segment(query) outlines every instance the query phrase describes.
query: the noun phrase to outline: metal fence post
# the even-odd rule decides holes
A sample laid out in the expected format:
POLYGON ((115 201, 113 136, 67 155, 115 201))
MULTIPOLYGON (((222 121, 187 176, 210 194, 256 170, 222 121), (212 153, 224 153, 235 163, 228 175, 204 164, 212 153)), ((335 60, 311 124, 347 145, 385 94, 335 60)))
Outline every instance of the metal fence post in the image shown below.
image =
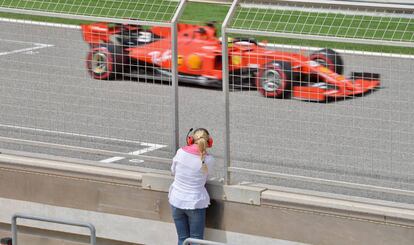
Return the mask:
POLYGON ((178 22, 184 10, 185 5, 188 0, 181 0, 177 10, 175 13, 171 23, 171 33, 172 41, 171 45, 172 55, 172 91, 174 115, 173 122, 173 127, 172 146, 173 154, 179 147, 179 111, 178 88, 178 31, 178 22))
POLYGON ((11 225, 12 225, 11 229, 12 235, 12 245, 17 245, 17 217, 15 214, 12 218, 11 225))
POLYGON ((224 21, 222 25, 222 31, 221 35, 222 41, 222 62, 223 82, 222 87, 223 85, 223 94, 224 98, 225 112, 224 143, 225 147, 224 156, 224 160, 226 165, 225 184, 229 184, 231 183, 229 170, 231 158, 230 160, 230 112, 229 105, 230 107, 229 98, 229 59, 228 44, 227 27, 233 16, 235 12, 237 6, 240 0, 234 0, 224 21))

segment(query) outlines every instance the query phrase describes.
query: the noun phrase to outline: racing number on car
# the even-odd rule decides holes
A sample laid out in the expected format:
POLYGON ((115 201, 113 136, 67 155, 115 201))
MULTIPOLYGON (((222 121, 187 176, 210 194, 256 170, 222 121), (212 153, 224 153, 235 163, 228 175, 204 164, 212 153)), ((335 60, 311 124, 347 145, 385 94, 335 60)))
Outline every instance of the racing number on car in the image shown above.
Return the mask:
POLYGON ((147 43, 151 42, 153 38, 152 35, 152 33, 150 32, 139 32, 138 41, 138 42, 147 43))
POLYGON ((155 64, 160 64, 166 61, 171 60, 172 56, 172 54, 171 50, 167 50, 162 53, 159 51, 153 51, 148 54, 150 57, 151 55, 152 62, 155 64))

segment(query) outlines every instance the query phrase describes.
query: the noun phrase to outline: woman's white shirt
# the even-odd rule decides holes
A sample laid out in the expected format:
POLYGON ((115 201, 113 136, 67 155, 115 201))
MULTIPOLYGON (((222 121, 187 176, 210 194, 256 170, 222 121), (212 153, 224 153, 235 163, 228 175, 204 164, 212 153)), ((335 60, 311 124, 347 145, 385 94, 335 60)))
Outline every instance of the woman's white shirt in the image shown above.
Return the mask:
POLYGON ((205 208, 210 205, 210 198, 205 186, 209 174, 212 173, 214 163, 214 159, 211 155, 207 155, 204 162, 207 166, 208 172, 203 171, 200 155, 188 152, 180 148, 173 159, 171 170, 174 176, 174 181, 170 187, 169 192, 169 203, 176 208, 185 209, 196 209, 205 208))

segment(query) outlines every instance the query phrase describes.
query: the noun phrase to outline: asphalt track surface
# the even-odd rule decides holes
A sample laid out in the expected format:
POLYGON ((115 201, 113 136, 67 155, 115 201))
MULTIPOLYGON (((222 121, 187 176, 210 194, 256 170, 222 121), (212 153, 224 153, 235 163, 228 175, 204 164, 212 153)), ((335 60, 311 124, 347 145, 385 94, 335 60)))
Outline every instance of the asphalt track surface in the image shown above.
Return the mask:
MULTIPOLYGON (((381 73, 382 88, 366 96, 327 103, 314 103, 290 99, 280 100, 264 98, 256 91, 230 91, 231 149, 232 166, 328 180, 340 181, 414 191, 414 59, 410 58, 368 56, 361 54, 344 54, 346 75, 355 70, 381 73)), ((127 153, 131 153, 168 158, 173 156, 170 145, 172 112, 171 87, 164 84, 131 80, 101 81, 91 79, 85 68, 85 58, 89 47, 82 41, 81 30, 0 22, 0 136, 127 153)), ((217 160, 216 177, 222 179, 224 166, 223 158, 224 106, 223 94, 219 90, 188 86, 179 86, 180 141, 182 145, 189 127, 207 127, 215 140, 214 147, 211 151, 217 160)), ((272 178, 240 173, 232 175, 233 182, 256 182, 286 187, 365 197, 414 204, 414 195, 401 195, 388 191, 373 191, 368 187, 362 190, 278 177, 272 178)), ((0 148, 87 160, 104 163, 168 170, 170 165, 121 157, 115 155, 99 154, 25 145, 0 141, 0 148)))

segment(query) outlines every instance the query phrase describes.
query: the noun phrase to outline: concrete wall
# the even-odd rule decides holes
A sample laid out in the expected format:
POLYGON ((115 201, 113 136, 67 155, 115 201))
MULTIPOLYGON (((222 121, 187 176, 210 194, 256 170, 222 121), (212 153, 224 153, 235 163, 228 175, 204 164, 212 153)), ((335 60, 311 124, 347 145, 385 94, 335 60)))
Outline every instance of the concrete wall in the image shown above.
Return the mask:
MULTIPOLYGON (((129 170, 104 168, 97 166, 61 161, 53 161, 0 154, 0 223, 7 225, 14 213, 19 212, 55 218, 93 223, 97 229, 97 235, 100 239, 131 243, 156 245, 173 244, 177 240, 166 193, 171 177, 167 174, 147 174, 129 170)), ((224 187, 217 183, 209 183, 209 190, 214 199, 208 211, 207 229, 206 239, 237 245, 282 244, 289 245, 302 243, 327 245, 372 244, 384 244, 411 245, 414 240, 414 210, 408 206, 393 207, 381 202, 377 204, 289 192, 284 190, 269 190, 261 187, 249 186, 230 186, 224 187)), ((87 235, 87 231, 77 228, 65 227, 21 220, 17 223, 26 227, 34 227, 44 230, 49 229, 59 232, 87 235)))

